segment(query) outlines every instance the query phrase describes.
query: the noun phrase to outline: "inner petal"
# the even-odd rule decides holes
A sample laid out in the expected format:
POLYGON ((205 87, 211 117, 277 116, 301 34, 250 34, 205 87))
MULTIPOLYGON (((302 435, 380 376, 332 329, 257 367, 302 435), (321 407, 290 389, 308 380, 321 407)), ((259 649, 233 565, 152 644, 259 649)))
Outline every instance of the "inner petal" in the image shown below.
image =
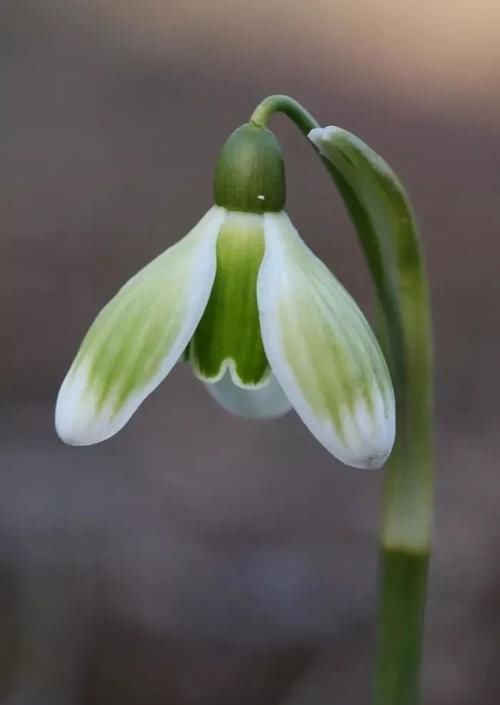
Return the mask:
POLYGON ((214 383, 209 383, 205 385, 210 395, 227 411, 233 414, 249 418, 262 419, 282 416, 291 410, 291 405, 280 386, 275 377, 271 374, 264 385, 254 389, 244 389, 233 383, 229 370, 227 370, 221 380, 214 383))
POLYGON ((270 372, 261 337, 256 290, 257 277, 264 253, 263 217, 259 215, 233 212, 228 214, 221 228, 217 242, 217 267, 216 276, 207 307, 189 346, 189 357, 195 373, 199 378, 209 382, 220 380, 228 369, 234 383, 242 387, 256 387, 264 384, 270 372))

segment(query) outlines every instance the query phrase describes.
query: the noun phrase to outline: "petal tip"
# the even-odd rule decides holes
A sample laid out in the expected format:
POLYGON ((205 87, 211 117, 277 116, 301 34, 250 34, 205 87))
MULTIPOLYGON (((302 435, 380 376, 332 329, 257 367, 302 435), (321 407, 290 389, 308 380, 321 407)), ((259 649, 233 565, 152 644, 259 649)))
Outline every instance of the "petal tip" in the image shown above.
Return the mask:
POLYGON ((362 399, 355 404, 353 413, 345 414, 342 420, 342 426, 346 442, 346 452, 343 459, 339 454, 339 459, 350 466, 362 469, 378 469, 382 467, 392 451, 395 439, 395 425, 394 402, 393 397, 384 401, 380 395, 375 400, 373 410, 369 411, 366 401, 362 399))
POLYGON ((353 468, 371 470, 377 470, 383 467, 391 452, 392 448, 389 451, 373 452, 367 455, 363 455, 358 457, 349 458, 341 462, 353 468))
POLYGON ((89 421, 92 415, 89 403, 85 401, 84 394, 86 386, 85 375, 80 371, 70 371, 62 384, 56 401, 55 416, 54 420, 56 433, 62 441, 68 445, 77 446, 90 445, 102 439, 93 438, 93 434, 89 433, 89 421))

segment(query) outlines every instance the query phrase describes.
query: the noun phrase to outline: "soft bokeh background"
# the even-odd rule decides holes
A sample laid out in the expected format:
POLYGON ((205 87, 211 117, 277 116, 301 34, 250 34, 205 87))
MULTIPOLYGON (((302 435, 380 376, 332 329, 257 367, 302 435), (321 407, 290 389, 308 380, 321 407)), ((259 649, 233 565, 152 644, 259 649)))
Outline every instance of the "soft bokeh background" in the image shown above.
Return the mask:
MULTIPOLYGON (((176 369, 119 436, 95 448, 65 448, 55 436, 52 422, 55 394, 83 334, 99 308, 134 271, 186 232, 210 205, 212 165, 223 140, 267 93, 286 92, 303 101, 320 120, 351 129, 384 155, 406 183, 419 218, 427 251, 434 302, 439 470, 435 553, 432 568, 424 680, 424 701, 430 705, 496 705, 500 702, 499 415, 500 243, 500 6, 496 0, 391 1, 269 0, 265 2, 182 0, 2 0, 0 28, 0 352, 0 702, 10 705, 274 705, 367 704, 373 643, 376 575, 376 535, 382 474, 345 470, 313 440, 294 415, 264 424, 235 419, 216 408, 188 369, 176 369)), ((350 225, 326 177, 299 134, 280 117, 273 124, 285 150, 289 179, 289 211, 307 240, 370 311, 370 284, 350 225)))

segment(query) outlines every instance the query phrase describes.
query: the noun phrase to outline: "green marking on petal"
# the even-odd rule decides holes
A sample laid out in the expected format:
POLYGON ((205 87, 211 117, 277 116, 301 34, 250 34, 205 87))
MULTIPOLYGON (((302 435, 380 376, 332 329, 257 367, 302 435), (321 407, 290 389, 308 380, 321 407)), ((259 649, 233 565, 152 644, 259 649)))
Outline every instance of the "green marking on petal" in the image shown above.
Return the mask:
POLYGON ((257 277, 264 253, 263 218, 257 214, 229 213, 221 229, 217 243, 217 268, 215 281, 207 307, 190 345, 190 353, 195 375, 209 381, 220 379, 229 365, 235 382, 245 386, 254 386, 262 383, 270 373, 261 338, 256 293, 257 277))
POLYGON ((193 252, 198 241, 185 238, 160 256, 133 278, 105 308, 95 321, 84 340, 76 360, 76 369, 83 360, 89 365, 88 390, 93 395, 97 409, 101 409, 112 395, 114 412, 118 411, 129 397, 145 385, 158 372, 166 353, 178 336, 183 322, 181 313, 186 297, 186 276, 189 272, 193 252))
MULTIPOLYGON (((317 419, 332 420, 340 437, 344 437, 343 419, 346 411, 353 413, 360 398, 364 399, 370 412, 374 407, 372 395, 373 381, 372 367, 367 358, 367 342, 354 331, 355 327, 341 321, 338 310, 334 314, 330 307, 333 302, 322 301, 315 290, 307 290, 307 302, 299 295, 279 305, 279 320, 285 357, 295 374, 297 382, 317 419)), ((333 290, 333 281, 329 284, 333 290)))
POLYGON ((265 349, 274 374, 299 415, 314 435, 335 455, 348 464, 360 467, 379 466, 390 450, 394 439, 394 398, 388 369, 375 337, 362 313, 350 295, 326 267, 305 245, 285 214, 265 215, 266 250, 258 281, 258 298, 265 349))
MULTIPOLYGON (((165 352, 176 338, 180 330, 180 321, 174 319, 170 325, 165 325, 166 319, 161 315, 166 313, 161 304, 157 307, 154 315, 145 318, 143 308, 138 301, 131 304, 126 318, 109 330, 114 337, 112 343, 103 346, 94 359, 89 376, 90 383, 95 389, 100 388, 97 399, 97 408, 102 408, 108 398, 111 391, 113 392, 113 406, 115 413, 121 408, 127 399, 156 375, 165 356, 165 352)), ((155 297, 161 292, 150 282, 149 295, 145 286, 141 295, 155 297)), ((173 291, 162 291, 167 298, 172 297, 173 291)))
POLYGON ((279 317, 285 354, 311 407, 319 419, 333 419, 339 433, 343 434, 342 417, 346 410, 352 413, 360 399, 364 400, 369 412, 373 412, 375 404, 373 394, 380 382, 390 390, 391 386, 386 365, 374 335, 365 318, 352 298, 341 284, 319 259, 313 256, 300 240, 284 240, 289 249, 290 276, 293 272, 293 284, 279 303, 279 317))
POLYGON ((61 386, 56 407, 56 429, 65 442, 77 445, 86 445, 104 440, 114 434, 124 425, 140 404, 156 387, 181 357, 193 334, 206 306, 215 277, 216 261, 216 239, 226 214, 224 210, 214 206, 185 238, 159 256, 136 275, 124 286, 100 313, 86 335, 74 362, 61 386))

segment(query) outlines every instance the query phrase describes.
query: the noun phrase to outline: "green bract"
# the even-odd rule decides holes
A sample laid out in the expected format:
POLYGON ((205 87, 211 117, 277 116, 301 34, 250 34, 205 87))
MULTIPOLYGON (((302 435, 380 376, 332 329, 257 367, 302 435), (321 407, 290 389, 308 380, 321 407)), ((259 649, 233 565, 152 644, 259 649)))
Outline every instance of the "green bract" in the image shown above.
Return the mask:
POLYGON ((190 362, 197 377, 203 380, 214 398, 227 410, 246 416, 266 418, 286 413, 292 406, 316 438, 343 463, 359 467, 379 467, 391 451, 395 433, 394 396, 388 370, 377 342, 361 311, 343 287, 303 242, 284 211, 285 183, 281 150, 272 132, 254 125, 245 125, 228 138, 218 161, 215 178, 215 205, 189 234, 133 277, 101 312, 87 334, 61 388, 56 409, 56 428, 65 442, 83 445, 102 441, 118 431, 182 356, 190 362))

